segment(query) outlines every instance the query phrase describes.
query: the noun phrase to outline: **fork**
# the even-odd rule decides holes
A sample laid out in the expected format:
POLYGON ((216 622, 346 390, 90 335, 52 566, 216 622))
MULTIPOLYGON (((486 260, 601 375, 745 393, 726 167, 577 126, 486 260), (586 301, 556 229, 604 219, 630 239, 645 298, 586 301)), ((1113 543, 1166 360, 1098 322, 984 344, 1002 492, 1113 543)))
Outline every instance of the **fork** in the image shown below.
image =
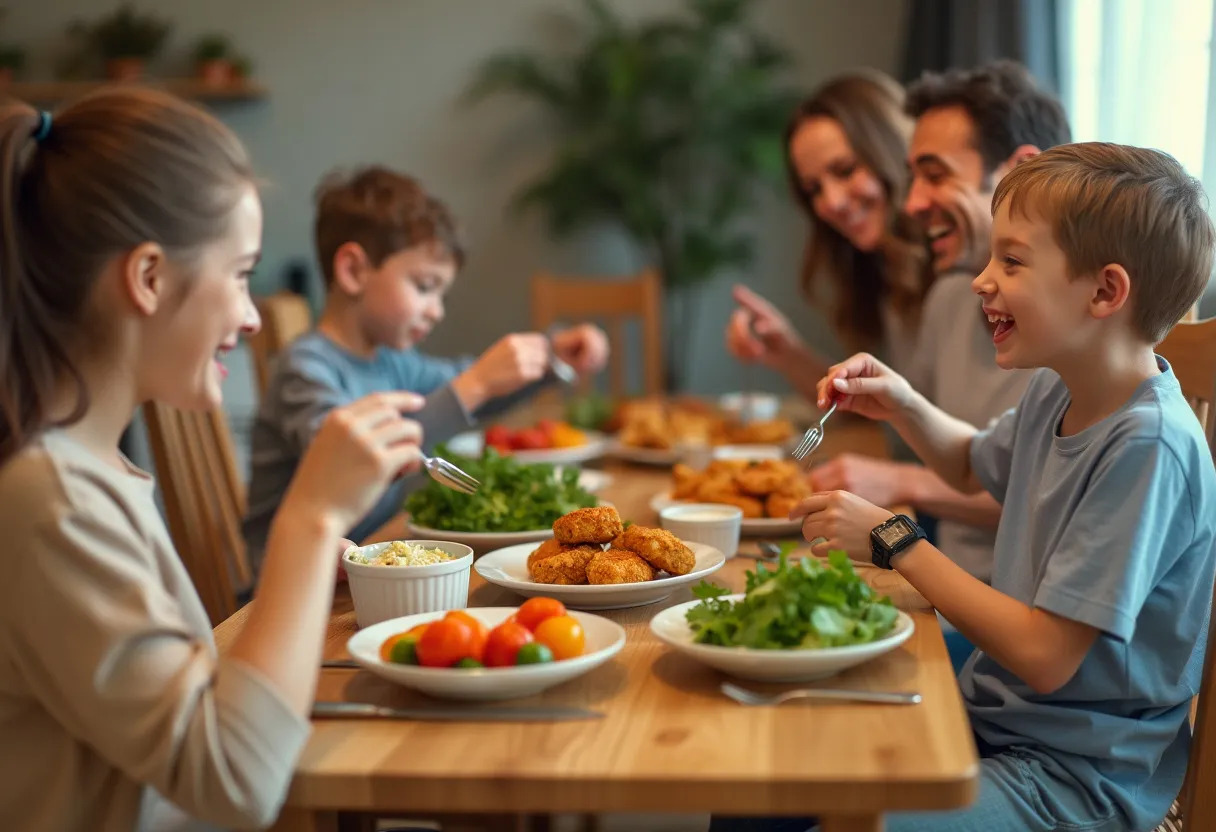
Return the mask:
POLYGON ((919 703, 923 700, 919 693, 807 688, 794 689, 771 695, 764 694, 741 687, 725 681, 721 686, 721 690, 725 695, 741 704, 751 706, 775 706, 791 700, 800 699, 864 702, 870 703, 910 705, 919 703))
POLYGON ((479 481, 455 465, 442 458, 423 456, 422 462, 431 478, 442 485, 462 493, 469 494, 476 492, 480 485, 479 481))
POLYGON ((824 425, 827 420, 835 411, 837 404, 834 400, 829 408, 816 425, 807 430, 800 442, 793 452, 793 457, 798 460, 805 460, 818 448, 822 441, 824 434, 824 425))
POLYGON ((549 367, 554 376, 560 381, 567 385, 572 386, 578 382, 578 374, 569 363, 557 356, 552 344, 554 336, 560 331, 557 325, 553 324, 546 329, 545 335, 549 342, 549 367))

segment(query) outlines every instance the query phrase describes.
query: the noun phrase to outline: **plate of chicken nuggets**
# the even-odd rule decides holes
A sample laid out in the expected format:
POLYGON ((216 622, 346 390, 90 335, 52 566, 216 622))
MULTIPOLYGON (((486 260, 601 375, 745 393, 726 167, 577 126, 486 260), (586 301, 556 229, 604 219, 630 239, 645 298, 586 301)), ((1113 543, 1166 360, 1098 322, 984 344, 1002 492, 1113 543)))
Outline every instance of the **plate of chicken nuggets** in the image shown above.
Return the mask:
POLYGON ((649 506, 657 512, 679 502, 715 503, 737 506, 744 512, 740 531, 746 535, 771 536, 798 534, 801 522, 788 519, 789 511, 799 502, 813 492, 805 475, 794 461, 779 459, 750 459, 729 458, 714 460, 705 469, 697 470, 682 464, 673 465, 673 486, 671 491, 655 495, 649 506))
POLYGON ((720 550, 698 543, 686 543, 666 530, 635 525, 625 526, 614 506, 578 509, 558 519, 553 526, 554 537, 541 543, 524 543, 491 551, 474 563, 474 569, 488 582, 512 590, 527 597, 542 596, 556 598, 570 608, 586 610, 617 609, 651 604, 667 597, 679 587, 699 581, 718 570, 727 560, 720 550))

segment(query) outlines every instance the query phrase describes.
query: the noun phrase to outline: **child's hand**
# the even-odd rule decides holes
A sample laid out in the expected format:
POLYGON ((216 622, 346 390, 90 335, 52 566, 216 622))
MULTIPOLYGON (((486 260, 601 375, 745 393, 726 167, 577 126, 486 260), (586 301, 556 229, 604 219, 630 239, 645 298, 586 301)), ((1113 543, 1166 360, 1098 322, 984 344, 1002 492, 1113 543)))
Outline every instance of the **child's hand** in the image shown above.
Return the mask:
POLYGON ((559 332, 553 335, 551 341, 554 354, 570 366, 580 375, 593 374, 603 369, 607 362, 609 354, 609 343, 606 335, 600 328, 590 324, 583 324, 559 332))
POLYGON ((843 454, 812 469, 810 476, 813 490, 817 492, 838 491, 847 491, 879 506, 892 506, 907 499, 901 486, 901 472, 899 464, 891 461, 853 454, 843 454))
POLYGON ((801 339, 787 318, 765 299, 743 286, 737 284, 733 290, 734 300, 740 305, 732 314, 726 329, 726 345, 731 354, 742 361, 759 363, 775 367, 801 344, 801 339))
POLYGON ((872 551, 870 531, 893 516, 892 512, 879 508, 857 496, 845 491, 818 492, 797 504, 789 514, 790 520, 802 520, 802 535, 809 542, 823 537, 826 541, 812 547, 814 554, 822 556, 833 550, 844 550, 852 560, 868 563, 872 561, 872 551))
POLYGON ((344 532, 355 525, 374 505, 391 482, 403 474, 416 469, 420 466, 422 430, 418 423, 402 415, 422 408, 425 399, 412 392, 374 393, 329 413, 305 454, 284 499, 282 510, 298 511, 303 517, 326 517, 344 532))
POLYGON ((477 409, 488 400, 512 393, 542 378, 547 370, 549 361, 549 345, 545 336, 537 333, 507 335, 495 343, 454 383, 465 407, 472 411, 477 409))
POLYGON ((826 410, 834 399, 840 408, 875 420, 888 421, 910 405, 912 398, 912 389, 905 379, 872 356, 864 353, 859 353, 829 369, 828 373, 817 385, 819 407, 826 410))

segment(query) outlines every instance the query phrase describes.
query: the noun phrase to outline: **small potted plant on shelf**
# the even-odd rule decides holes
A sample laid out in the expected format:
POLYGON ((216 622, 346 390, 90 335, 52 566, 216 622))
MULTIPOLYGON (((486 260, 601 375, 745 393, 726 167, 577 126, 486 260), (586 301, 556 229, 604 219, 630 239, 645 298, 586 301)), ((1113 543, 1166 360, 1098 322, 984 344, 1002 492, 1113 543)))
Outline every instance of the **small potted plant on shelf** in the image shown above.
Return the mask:
POLYGON ((222 87, 230 84, 234 75, 231 45, 227 37, 221 34, 210 34, 199 39, 195 48, 196 74, 200 81, 210 87, 222 87))
POLYGON ((231 60, 231 68, 232 78, 236 81, 244 81, 248 80, 252 73, 252 61, 248 56, 242 55, 235 55, 231 60))
POLYGON ((124 4, 111 14, 91 24, 77 22, 69 29, 73 34, 84 38, 92 49, 98 53, 105 63, 106 76, 112 80, 124 81, 135 80, 142 76, 147 61, 158 53, 170 31, 170 24, 152 15, 136 12, 130 4, 124 4))
POLYGON ((20 72, 24 65, 26 55, 23 48, 10 44, 0 44, 0 89, 6 88, 12 81, 16 74, 20 72))

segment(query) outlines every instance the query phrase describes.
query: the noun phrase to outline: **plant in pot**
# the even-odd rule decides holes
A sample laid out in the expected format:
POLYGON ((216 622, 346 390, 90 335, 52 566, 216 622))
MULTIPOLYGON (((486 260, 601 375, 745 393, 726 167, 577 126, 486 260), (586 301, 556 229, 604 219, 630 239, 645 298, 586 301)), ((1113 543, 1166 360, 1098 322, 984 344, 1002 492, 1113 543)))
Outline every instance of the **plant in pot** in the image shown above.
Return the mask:
POLYGON ((634 23, 623 20, 602 0, 584 0, 586 16, 575 24, 582 33, 567 54, 506 53, 483 63, 464 96, 467 102, 506 92, 539 103, 551 124, 552 156, 547 169, 515 195, 514 208, 540 208, 554 233, 562 235, 606 221, 625 230, 648 259, 660 268, 665 283, 668 386, 677 391, 687 382, 695 343, 688 330, 696 320, 705 282, 729 270, 745 269, 753 260, 753 242, 749 227, 763 181, 780 182, 783 174, 782 132, 798 98, 780 80, 790 61, 786 51, 747 23, 756 0, 685 0, 683 11, 634 23))
POLYGON ((158 53, 170 31, 170 24, 152 15, 137 12, 130 4, 124 4, 111 14, 92 23, 76 22, 69 29, 70 33, 85 40, 89 46, 105 63, 106 76, 112 80, 124 81, 135 80, 142 76, 147 61, 158 53))
POLYGON ((196 74, 200 81, 209 86, 220 87, 228 85, 234 76, 232 61, 233 55, 229 39, 221 34, 211 34, 200 38, 195 47, 196 74))
POLYGON ((24 66, 26 55, 25 50, 18 46, 10 44, 0 44, 0 88, 7 87, 24 66))

